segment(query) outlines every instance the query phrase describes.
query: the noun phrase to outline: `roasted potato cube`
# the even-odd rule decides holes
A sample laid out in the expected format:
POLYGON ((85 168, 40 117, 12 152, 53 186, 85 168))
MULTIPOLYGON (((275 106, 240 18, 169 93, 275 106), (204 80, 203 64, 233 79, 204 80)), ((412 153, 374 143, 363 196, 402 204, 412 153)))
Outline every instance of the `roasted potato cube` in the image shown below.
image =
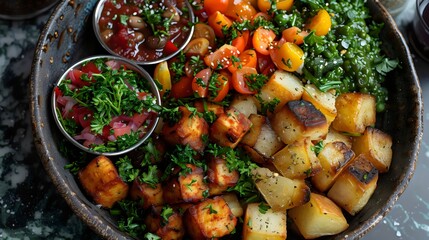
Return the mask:
POLYGON ((284 147, 285 145, 273 129, 268 120, 263 124, 261 128, 260 134, 259 134, 255 144, 253 147, 254 149, 265 157, 269 158, 274 154, 284 147))
POLYGON ((318 237, 338 234, 348 228, 348 223, 341 210, 337 205, 328 198, 322 195, 314 193, 311 193, 309 202, 301 206, 288 210, 288 216, 293 219, 293 221, 305 239, 313 239, 318 237))
POLYGON ((244 212, 243 208, 240 203, 237 197, 234 193, 223 194, 222 196, 227 203, 232 213, 235 217, 240 217, 242 216, 244 212))
POLYGON ((178 240, 183 239, 185 232, 184 224, 181 215, 174 209, 167 206, 161 207, 153 207, 146 216, 145 221, 148 231, 155 233, 157 235, 163 239, 176 239, 178 240), (162 216, 169 216, 165 220, 162 216), (163 214, 164 210, 166 212, 163 214))
POLYGON ((249 95, 235 94, 232 101, 231 102, 230 107, 234 108, 238 111, 242 113, 247 117, 248 117, 252 114, 256 114, 257 112, 257 100, 255 100, 253 96, 249 95))
POLYGON ((330 142, 343 142, 347 147, 352 148, 353 139, 351 137, 336 130, 331 127, 329 130, 327 135, 323 142, 325 145, 329 143, 330 142))
POLYGON ((335 118, 337 114, 337 111, 335 105, 336 100, 335 102, 336 97, 333 93, 329 92, 323 92, 319 90, 316 86, 312 84, 307 84, 304 88, 302 99, 312 103, 316 108, 324 114, 327 120, 328 124, 330 124, 335 118))
POLYGON ((226 160, 222 158, 218 157, 213 157, 209 160, 208 164, 208 168, 207 173, 209 181, 216 184, 220 186, 234 186, 238 181, 239 177, 239 173, 235 170, 231 171, 228 169, 226 160))
POLYGON ((273 128, 276 133, 285 144, 290 144, 294 142, 305 138, 309 138, 312 140, 320 140, 327 135, 329 128, 326 117, 309 102, 302 100, 297 101, 290 101, 283 107, 276 112, 271 118, 271 123, 273 128))
POLYGON ((115 166, 110 159, 105 156, 98 156, 91 161, 86 167, 79 171, 78 178, 82 186, 85 190, 94 200, 98 204, 106 208, 110 208, 117 202, 124 199, 128 195, 129 186, 121 179, 115 166))
POLYGON ((183 201, 181 191, 181 187, 177 178, 178 177, 174 178, 171 178, 163 183, 162 187, 163 193, 163 198, 165 203, 172 204, 182 203, 183 201))
POLYGON ((262 101, 266 103, 273 101, 273 100, 278 98, 279 102, 276 107, 275 111, 282 108, 287 102, 294 100, 299 100, 303 94, 304 90, 303 85, 300 79, 291 73, 280 70, 276 70, 272 75, 266 84, 263 86, 259 95, 262 101))
POLYGON ((194 106, 197 110, 197 111, 202 113, 207 112, 212 112, 217 116, 225 112, 223 106, 210 102, 199 100, 194 102, 194 106))
POLYGON ((215 196, 223 194, 228 190, 229 186, 226 185, 222 186, 219 185, 211 182, 210 182, 207 184, 209 188, 209 196, 215 196))
POLYGON ((361 93, 343 93, 336 98, 336 102, 337 116, 332 123, 333 128, 341 132, 346 132, 354 134, 360 133, 364 133, 366 126, 373 126, 376 121, 376 102, 375 97, 369 94, 361 93))
POLYGON ((356 157, 341 173, 337 178, 328 193, 327 196, 346 211, 352 215, 354 215, 364 207, 373 193, 377 185, 378 175, 378 171, 366 157, 365 155, 361 154, 356 157))
POLYGON ((234 230, 237 222, 237 218, 232 214, 231 210, 226 202, 222 197, 219 196, 212 199, 208 199, 196 205, 189 207, 184 214, 184 219, 187 224, 186 225, 187 232, 192 239, 200 239, 219 238, 229 234, 234 230))
POLYGON ((248 132, 244 136, 241 141, 241 144, 247 145, 251 147, 255 145, 258 138, 262 130, 262 126, 266 123, 267 120, 265 116, 257 114, 250 114, 249 119, 252 123, 252 125, 248 132))
POLYGON ((201 136, 208 135, 209 129, 207 122, 203 118, 196 115, 191 114, 187 107, 182 106, 178 108, 182 115, 179 121, 172 126, 168 123, 164 123, 162 131, 162 135, 167 142, 173 145, 179 144, 184 145, 189 145, 193 149, 199 152, 204 152, 205 144, 201 136))
POLYGON ((382 132, 381 130, 370 127, 367 127, 363 135, 353 138, 353 142, 352 149, 357 155, 361 154, 365 154, 367 157, 378 170, 380 173, 384 173, 389 170, 392 159, 392 140, 391 136, 386 133, 382 132))
POLYGON ((282 176, 277 173, 272 173, 269 169, 265 168, 258 168, 251 171, 257 188, 262 195, 266 201, 274 211, 284 211, 291 208, 302 205, 309 201, 310 192, 310 188, 306 184, 304 180, 300 179, 290 179, 282 176))
POLYGON ((272 209, 268 209, 264 214, 260 212, 258 203, 251 203, 247 205, 243 226, 243 240, 285 240, 287 237, 287 221, 286 211, 273 211, 272 209))
POLYGON ((130 197, 134 200, 143 200, 141 201, 137 201, 142 204, 141 207, 145 209, 149 208, 151 206, 156 206, 163 205, 164 203, 163 196, 163 192, 161 184, 159 183, 155 185, 155 188, 146 183, 141 182, 137 179, 133 181, 130 191, 130 197))
POLYGON ((342 142, 330 142, 325 145, 319 154, 318 158, 322 166, 322 171, 313 176, 311 180, 313 185, 320 191, 323 192, 327 191, 332 185, 336 178, 340 173, 344 166, 354 158, 355 156, 354 152, 345 144, 342 142))
POLYGON ((224 114, 221 114, 211 126, 210 129, 210 137, 212 141, 222 146, 228 147, 235 148, 243 137, 251 127, 251 122, 246 116, 235 109, 230 107, 224 114))
POLYGON ((197 202, 203 200, 205 197, 205 191, 208 192, 208 187, 204 180, 204 171, 200 168, 190 164, 187 164, 187 167, 191 169, 190 173, 186 175, 180 175, 178 179, 182 198, 186 202, 197 202))
POLYGON ((293 143, 288 145, 278 152, 273 155, 273 163, 277 170, 285 177, 293 179, 304 179, 311 176, 313 171, 311 162, 312 158, 308 155, 309 153, 308 149, 311 142, 309 139, 302 139, 304 140, 297 141, 293 143))

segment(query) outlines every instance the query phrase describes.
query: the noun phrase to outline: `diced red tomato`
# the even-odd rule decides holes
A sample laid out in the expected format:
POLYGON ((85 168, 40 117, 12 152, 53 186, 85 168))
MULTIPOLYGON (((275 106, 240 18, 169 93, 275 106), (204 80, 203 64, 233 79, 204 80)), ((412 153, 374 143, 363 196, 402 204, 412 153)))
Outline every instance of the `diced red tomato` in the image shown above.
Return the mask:
POLYGON ((196 74, 192 81, 192 88, 193 92, 197 94, 199 97, 204 98, 207 96, 208 90, 208 86, 210 78, 212 74, 210 68, 207 68, 202 70, 196 74))
POLYGON ((77 105, 76 104, 73 108, 73 118, 76 122, 78 124, 84 128, 90 126, 91 122, 93 119, 93 112, 89 109, 85 107, 80 107, 77 105))
POLYGON ((123 135, 128 134, 132 133, 131 132, 131 127, 130 125, 126 125, 126 126, 118 128, 113 128, 114 134, 114 135, 116 138, 123 135))
POLYGON ((176 52, 177 50, 178 52, 178 47, 171 41, 167 41, 166 45, 164 47, 164 53, 165 55, 169 55, 176 52))
POLYGON ((56 95, 56 97, 61 96, 63 96, 63 94, 59 87, 57 85, 55 88, 54 86, 54 91, 56 95))
POLYGON ((149 113, 148 112, 144 112, 139 114, 135 113, 133 116, 132 122, 134 122, 134 124, 138 127, 140 127, 146 120, 149 117, 149 113))
POLYGON ((171 96, 177 99, 180 98, 184 98, 193 96, 192 83, 193 78, 185 76, 183 76, 180 80, 172 85, 171 92, 171 96))
POLYGON ((94 73, 97 74, 101 73, 101 70, 96 66, 94 62, 91 61, 87 63, 81 67, 81 71, 88 74, 94 73))
POLYGON ((90 82, 86 81, 83 81, 81 78, 82 74, 84 74, 85 73, 77 69, 72 69, 68 74, 68 75, 71 80, 72 84, 80 88, 84 86, 86 86, 90 85, 90 82))

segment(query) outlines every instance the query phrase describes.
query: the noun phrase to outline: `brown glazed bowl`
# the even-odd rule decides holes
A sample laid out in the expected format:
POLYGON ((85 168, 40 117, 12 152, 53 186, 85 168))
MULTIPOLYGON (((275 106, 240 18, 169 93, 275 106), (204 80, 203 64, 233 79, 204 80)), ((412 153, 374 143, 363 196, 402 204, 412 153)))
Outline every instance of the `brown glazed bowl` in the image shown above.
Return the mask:
MULTIPOLYGON (((34 132, 34 141, 45 168, 57 189, 77 215, 97 233, 105 239, 131 239, 128 235, 120 231, 108 212, 96 206, 84 193, 74 177, 64 166, 69 163, 60 153, 58 144, 63 136, 56 126, 51 113, 50 98, 54 83, 71 64, 85 57, 104 53, 93 32, 91 18, 97 0, 63 0, 54 11, 42 33, 38 43, 33 62, 31 80, 31 99, 32 125, 34 132)), ((337 235, 322 239, 353 239, 360 238, 375 226, 390 210, 406 188, 414 172, 423 132, 423 116, 422 95, 418 80, 408 48, 393 20, 377 0, 369 0, 367 4, 376 22, 384 22, 385 26, 381 34, 384 43, 382 47, 387 56, 400 60, 401 67, 388 75, 385 84, 389 91, 389 99, 387 103, 387 109, 378 119, 378 127, 390 134, 394 140, 393 145, 393 162, 389 172, 380 176, 377 189, 363 210, 349 220, 350 227, 345 231, 337 235)))

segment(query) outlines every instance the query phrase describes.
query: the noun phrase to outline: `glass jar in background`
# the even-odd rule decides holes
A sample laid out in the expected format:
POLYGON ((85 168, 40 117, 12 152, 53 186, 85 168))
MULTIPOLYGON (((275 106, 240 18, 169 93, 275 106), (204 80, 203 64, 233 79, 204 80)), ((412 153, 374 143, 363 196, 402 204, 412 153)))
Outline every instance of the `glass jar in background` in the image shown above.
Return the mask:
POLYGON ((408 0, 379 0, 383 5, 389 12, 393 17, 395 17, 401 13, 406 7, 407 5, 410 1, 408 0))
POLYGON ((8 20, 22 20, 31 18, 36 16, 40 14, 54 6, 59 0, 0 0, 0 18, 8 20))
POLYGON ((416 15, 412 23, 412 30, 409 35, 409 41, 411 46, 418 55, 425 60, 429 62, 429 0, 416 0, 416 15))

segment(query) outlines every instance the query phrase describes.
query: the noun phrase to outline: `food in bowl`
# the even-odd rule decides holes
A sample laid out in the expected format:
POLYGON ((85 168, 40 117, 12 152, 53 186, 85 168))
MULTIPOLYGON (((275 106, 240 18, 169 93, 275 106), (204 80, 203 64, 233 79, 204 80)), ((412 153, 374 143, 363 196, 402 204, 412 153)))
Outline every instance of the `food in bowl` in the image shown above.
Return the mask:
POLYGON ((147 63, 156 62, 157 60, 172 56, 182 49, 192 34, 192 24, 193 18, 192 11, 186 1, 182 0, 176 0, 154 1, 156 0, 143 1, 131 0, 133 1, 117 0, 106 0, 99 2, 95 17, 95 28, 97 36, 104 46, 109 50, 117 55, 122 56, 140 63, 147 63))
POLYGON ((271 1, 258 1, 256 6, 246 2, 235 4, 231 1, 212 2, 205 0, 199 15, 201 31, 196 31, 193 40, 173 59, 159 63, 154 70, 155 80, 159 82, 164 101, 158 112, 163 120, 162 127, 148 141, 133 152, 115 159, 96 157, 76 172, 80 181, 90 196, 99 196, 93 200, 110 211, 117 220, 119 228, 134 237, 207 239, 227 237, 247 239, 283 239, 294 234, 294 230, 286 227, 288 217, 296 226, 296 234, 309 239, 338 234, 349 228, 348 219, 360 212, 376 190, 379 177, 391 168, 393 138, 377 126, 377 113, 385 110, 387 91, 382 85, 385 74, 393 69, 397 62, 382 55, 378 36, 381 26, 371 22, 364 1, 326 1, 283 1, 273 5, 271 1), (104 168, 97 168, 102 160, 104 168), (104 172, 115 173, 108 177, 104 172), (209 48, 214 41, 215 48, 209 48))
POLYGON ((134 66, 129 62, 119 58, 106 56, 99 56, 80 61, 65 72, 54 89, 53 96, 53 108, 56 121, 61 130, 74 144, 91 153, 101 153, 109 155, 120 154, 130 150, 136 147, 149 137, 158 122, 158 114, 150 110, 150 106, 161 102, 158 91, 147 72, 134 66))

